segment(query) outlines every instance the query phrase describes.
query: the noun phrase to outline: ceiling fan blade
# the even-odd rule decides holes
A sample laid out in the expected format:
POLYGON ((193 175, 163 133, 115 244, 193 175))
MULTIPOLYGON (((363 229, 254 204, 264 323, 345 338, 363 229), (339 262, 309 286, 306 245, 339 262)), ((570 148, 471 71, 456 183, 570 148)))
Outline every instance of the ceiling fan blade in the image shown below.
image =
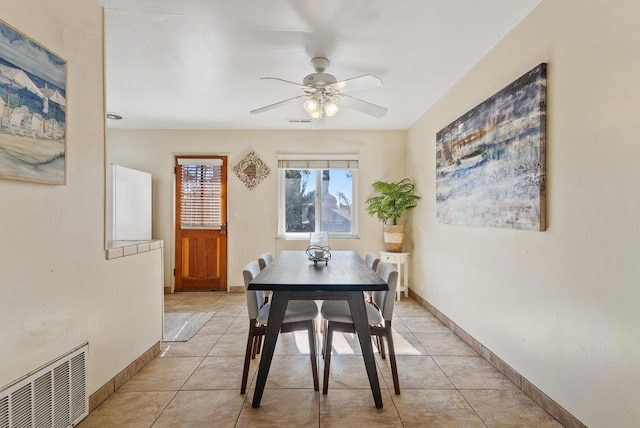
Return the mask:
POLYGON ((271 110, 282 106, 295 101, 305 98, 305 96, 298 96, 269 105, 253 110, 249 113, 254 114, 263 113, 263 112, 271 110))
POLYGON ((351 91, 367 89, 383 86, 383 83, 381 79, 371 74, 367 74, 365 75, 359 76, 344 80, 328 85, 342 92, 347 92, 351 91))
POLYGON ((274 80, 290 84, 292 84, 304 90, 305 89, 309 89, 313 90, 313 88, 306 86, 302 84, 283 79, 274 77, 262 77, 261 80, 274 80))
POLYGON ((384 117, 387 113, 389 109, 364 101, 359 99, 342 93, 341 98, 342 98, 339 104, 340 107, 345 107, 350 108, 375 117, 380 118, 384 117))

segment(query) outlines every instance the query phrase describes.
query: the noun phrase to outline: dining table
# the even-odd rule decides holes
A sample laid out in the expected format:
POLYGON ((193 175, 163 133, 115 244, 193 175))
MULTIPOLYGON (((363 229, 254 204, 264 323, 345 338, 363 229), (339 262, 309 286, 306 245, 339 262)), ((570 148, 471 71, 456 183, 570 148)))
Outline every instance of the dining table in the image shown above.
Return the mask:
POLYGON ((281 326, 289 300, 347 300, 350 308, 376 408, 382 408, 383 404, 373 351, 363 291, 384 291, 389 289, 387 283, 369 267, 355 251, 332 251, 326 256, 324 261, 318 261, 304 251, 284 250, 247 285, 249 290, 272 291, 271 303, 252 404, 257 409, 260 405, 281 326))

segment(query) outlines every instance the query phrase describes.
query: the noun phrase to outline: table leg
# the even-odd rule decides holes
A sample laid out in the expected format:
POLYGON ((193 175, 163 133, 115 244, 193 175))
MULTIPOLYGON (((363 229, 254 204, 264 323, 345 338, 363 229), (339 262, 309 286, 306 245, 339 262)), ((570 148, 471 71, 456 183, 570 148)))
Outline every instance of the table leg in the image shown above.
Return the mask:
POLYGON ((290 291, 273 291, 272 297, 264 342, 261 354, 260 362, 252 405, 253 408, 258 408, 260 404, 277 341, 288 303, 290 295, 290 291))
POLYGON ((381 409, 383 406, 380 388, 376 368, 368 321, 366 312, 365 303, 361 292, 347 292, 348 301, 354 323, 363 355, 365 365, 376 408, 381 409))

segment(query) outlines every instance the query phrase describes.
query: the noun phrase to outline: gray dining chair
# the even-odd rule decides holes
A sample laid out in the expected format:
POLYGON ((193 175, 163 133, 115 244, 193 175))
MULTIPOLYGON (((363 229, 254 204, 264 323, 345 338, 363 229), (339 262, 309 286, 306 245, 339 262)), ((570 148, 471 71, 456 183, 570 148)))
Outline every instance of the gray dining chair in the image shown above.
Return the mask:
MULTIPOLYGON (((261 272, 268 265, 273 262, 274 256, 269 252, 265 252, 258 257, 258 264, 261 272)), ((263 304, 266 304, 268 302, 272 292, 266 291, 261 291, 257 293, 262 293, 263 300, 263 304)))
MULTIPOLYGON (((388 285, 389 291, 371 291, 372 303, 365 303, 371 335, 379 340, 379 348, 382 358, 385 358, 384 347, 384 339, 386 339, 394 386, 395 393, 400 395, 399 381, 398 377, 396 359, 392 335, 392 319, 398 273, 393 266, 385 262, 379 261, 376 272, 388 285)), ((323 394, 327 394, 329 378, 332 341, 334 331, 356 333, 348 303, 344 301, 332 301, 323 301, 319 312, 325 323, 325 335, 323 345, 324 368, 323 387, 323 394)))
POLYGON ((260 270, 262 270, 273 261, 274 258, 271 252, 266 252, 262 254, 261 254, 258 259, 258 263, 260 268, 260 270))
MULTIPOLYGON (((248 290, 249 283, 261 271, 257 261, 252 261, 243 268, 243 276, 245 287, 245 293, 249 318, 249 331, 247 341, 241 387, 241 394, 245 394, 250 362, 255 356, 263 337, 266 333, 266 329, 271 302, 260 306, 260 297, 256 291, 248 290)), ((314 321, 318 314, 318 307, 315 301, 289 301, 281 327, 280 333, 284 333, 304 330, 308 331, 311 364, 315 391, 319 390, 316 353, 315 326, 314 321)))
MULTIPOLYGON (((380 259, 376 254, 372 253, 366 253, 364 260, 365 264, 375 271, 380 261, 380 259)), ((370 303, 373 303, 370 293, 364 290, 363 296, 366 301, 370 303)), ((325 332, 326 330, 326 320, 323 320, 321 326, 321 330, 325 338, 326 336, 325 332)), ((323 341, 321 352, 324 359, 324 352, 325 348, 324 347, 325 341, 323 341)), ((376 342, 378 349, 380 349, 380 342, 378 339, 376 342)))
MULTIPOLYGON (((378 264, 380 261, 380 259, 376 254, 372 253, 367 253, 364 258, 365 264, 371 268, 375 271, 377 268, 378 264)), ((367 301, 371 302, 371 297, 369 293, 365 291, 364 293, 364 297, 367 301)))
POLYGON ((364 259, 365 263, 375 271, 377 268, 378 264, 380 261, 380 259, 376 254, 372 253, 367 253, 364 259))

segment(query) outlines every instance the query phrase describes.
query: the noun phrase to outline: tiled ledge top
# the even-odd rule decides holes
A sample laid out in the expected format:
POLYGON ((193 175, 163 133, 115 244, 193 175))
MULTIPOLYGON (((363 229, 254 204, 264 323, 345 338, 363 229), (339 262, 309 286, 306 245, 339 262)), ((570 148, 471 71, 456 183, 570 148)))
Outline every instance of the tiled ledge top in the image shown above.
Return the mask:
POLYGON ((108 241, 108 247, 106 253, 106 257, 108 260, 137 254, 159 249, 163 247, 163 240, 115 240, 113 241, 108 241))

